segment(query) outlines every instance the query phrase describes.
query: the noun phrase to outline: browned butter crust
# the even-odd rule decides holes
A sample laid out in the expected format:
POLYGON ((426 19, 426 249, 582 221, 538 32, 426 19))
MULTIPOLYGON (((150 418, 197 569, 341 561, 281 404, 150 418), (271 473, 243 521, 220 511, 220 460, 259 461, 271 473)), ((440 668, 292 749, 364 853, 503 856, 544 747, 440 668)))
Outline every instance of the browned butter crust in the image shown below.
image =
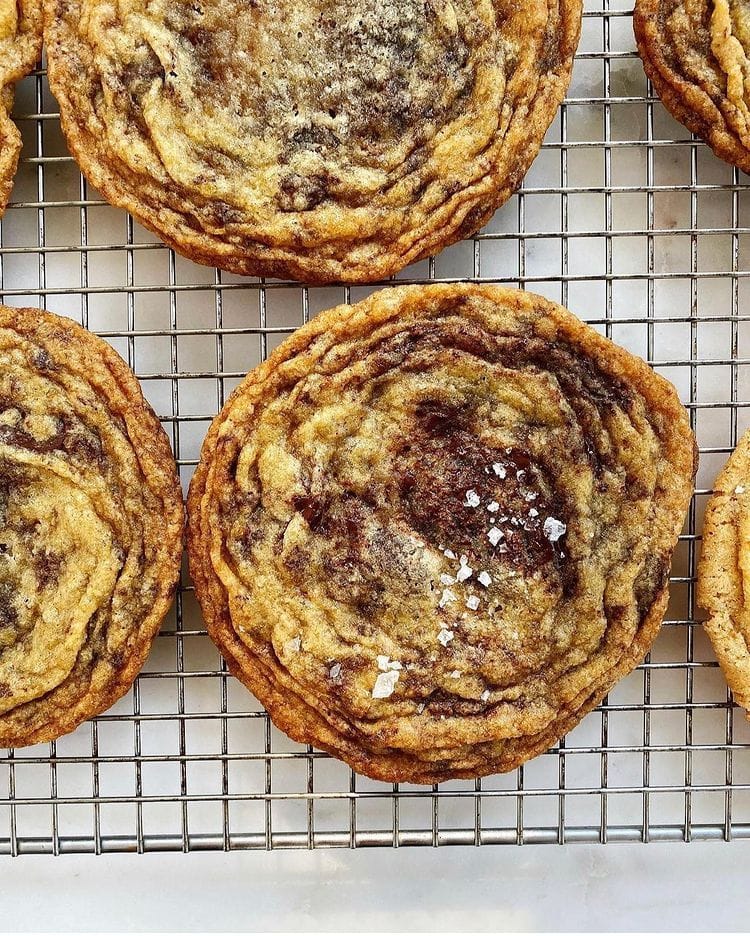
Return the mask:
POLYGON ((10 195, 22 145, 20 132, 9 116, 13 103, 13 85, 32 70, 41 57, 42 35, 42 0, 0 0, 0 217, 4 211, 10 195))
POLYGON ((359 303, 324 312, 290 338, 237 389, 209 430, 188 498, 190 569, 211 636, 235 673, 265 705, 275 723, 296 740, 318 746, 345 760, 357 771, 387 781, 431 782, 508 770, 551 746, 644 657, 658 631, 666 604, 671 557, 691 494, 697 454, 687 417, 672 385, 562 308, 536 295, 495 286, 432 286, 386 289, 359 303))
POLYGON ((0 307, 0 747, 22 746, 57 738, 108 707, 128 690, 143 663, 170 603, 180 570, 184 513, 180 486, 169 442, 156 416, 145 401, 135 376, 109 345, 70 320, 37 310, 0 307))
POLYGON ((239 274, 289 277, 312 283, 379 280, 477 230, 516 189, 533 160, 568 85, 581 22, 582 0, 314 0, 310 2, 214 0, 190 3, 167 0, 44 0, 49 81, 60 106, 62 124, 69 146, 90 181, 110 202, 125 208, 183 255, 239 274))
POLYGON ((750 172, 750 9, 744 0, 635 0, 634 27, 639 51, 646 71, 663 103, 673 116, 705 141, 718 156, 746 172, 750 172))
POLYGON ((701 558, 698 571, 698 603, 710 615, 704 626, 737 704, 750 711, 750 579, 750 431, 742 438, 715 482, 714 493, 707 506, 704 520, 701 558))

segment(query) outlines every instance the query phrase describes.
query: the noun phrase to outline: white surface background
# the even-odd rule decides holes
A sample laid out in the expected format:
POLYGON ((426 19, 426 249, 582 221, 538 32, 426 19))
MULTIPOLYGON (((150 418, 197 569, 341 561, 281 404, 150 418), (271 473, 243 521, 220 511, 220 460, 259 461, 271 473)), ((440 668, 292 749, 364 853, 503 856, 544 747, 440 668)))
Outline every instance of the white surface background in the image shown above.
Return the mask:
POLYGON ((750 883, 747 866, 750 842, 684 845, 650 845, 423 849, 257 853, 40 858, 30 857, 4 863, 0 877, 0 928, 4 930, 227 931, 453 931, 644 931, 744 931, 749 927, 750 883))

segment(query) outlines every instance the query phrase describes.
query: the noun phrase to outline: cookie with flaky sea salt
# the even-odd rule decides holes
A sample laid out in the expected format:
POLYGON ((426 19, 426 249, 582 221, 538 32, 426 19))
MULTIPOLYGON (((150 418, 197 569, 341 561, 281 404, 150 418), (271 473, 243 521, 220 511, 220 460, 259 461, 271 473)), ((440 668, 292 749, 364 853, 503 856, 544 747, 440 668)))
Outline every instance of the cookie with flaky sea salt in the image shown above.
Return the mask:
POLYGON ((634 25, 639 51, 646 71, 663 103, 673 116, 705 141, 718 156, 750 173, 750 9, 744 0, 635 0, 634 25))
POLYGON ((269 3, 228 0, 176 3, 171 0, 44 0, 49 83, 60 105, 62 126, 70 148, 90 182, 112 203, 125 209, 186 257, 240 274, 289 277, 308 282, 369 281, 386 277, 476 231, 517 188, 537 152, 567 88, 581 24, 582 0, 315 0, 269 3))
POLYGON ((644 657, 659 629, 666 602, 671 557, 692 491, 696 449, 685 412, 672 385, 559 306, 532 294, 503 288, 435 285, 384 290, 359 303, 322 313, 291 337, 241 384, 210 428, 188 499, 190 567, 208 628, 232 670, 260 699, 277 725, 295 739, 328 750, 362 773, 390 781, 430 782, 507 770, 550 747, 644 657))
POLYGON ((71 321, 38 310, 0 308, 0 746, 19 746, 55 739, 111 705, 128 690, 143 663, 172 598, 179 571, 183 529, 183 506, 176 468, 167 437, 142 394, 135 376, 110 346, 71 321))
POLYGON ((0 216, 5 209, 10 195, 22 145, 20 132, 9 116, 13 103, 13 84, 29 73, 41 58, 42 34, 42 0, 0 0, 0 216))
POLYGON ((750 432, 745 434, 715 482, 714 493, 707 506, 704 520, 701 558, 699 563, 697 596, 699 604, 709 615, 704 625, 735 701, 750 711, 750 527, 750 432))

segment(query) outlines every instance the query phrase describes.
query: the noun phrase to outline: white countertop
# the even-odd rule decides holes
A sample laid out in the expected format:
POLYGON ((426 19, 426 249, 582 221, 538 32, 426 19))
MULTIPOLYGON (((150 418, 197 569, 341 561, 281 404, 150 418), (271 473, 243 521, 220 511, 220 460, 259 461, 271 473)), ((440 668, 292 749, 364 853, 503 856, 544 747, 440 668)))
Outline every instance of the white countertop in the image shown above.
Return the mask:
POLYGON ((750 898, 747 871, 750 842, 717 843, 592 846, 506 847, 294 852, 42 858, 28 857, 5 861, 0 881, 3 930, 118 931, 421 931, 430 930, 609 931, 746 930, 750 898))

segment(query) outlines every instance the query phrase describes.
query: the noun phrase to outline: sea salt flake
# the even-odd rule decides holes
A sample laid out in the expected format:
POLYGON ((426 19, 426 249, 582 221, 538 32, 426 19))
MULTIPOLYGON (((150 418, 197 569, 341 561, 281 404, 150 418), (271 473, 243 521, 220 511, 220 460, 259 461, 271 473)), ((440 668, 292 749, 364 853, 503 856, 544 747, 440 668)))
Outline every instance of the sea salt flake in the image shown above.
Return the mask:
POLYGON ((396 670, 388 670, 390 671, 380 673, 377 678, 372 691, 372 697, 378 699, 382 699, 390 697, 393 693, 401 673, 396 670))
POLYGON ((539 512, 535 508, 531 508, 529 511, 529 517, 534 518, 539 516, 539 512))
POLYGON ((439 607, 444 608, 448 603, 456 601, 457 597, 455 593, 447 588, 443 590, 442 595, 439 602, 439 607))
POLYGON ((423 713, 425 708, 425 704, 424 703, 420 703, 417 707, 416 712, 417 710, 417 714, 421 714, 423 713))
POLYGON ((454 632, 450 630, 443 628, 438 634, 437 638, 440 643, 445 647, 454 639, 454 632))
POLYGON ((489 700, 490 696, 490 691, 486 688, 481 695, 481 701, 486 703, 489 700))
POLYGON ((496 513, 499 509, 500 504, 496 501, 492 501, 487 507, 487 511, 491 513, 496 513))
POLYGON ((745 491, 745 486, 741 485, 739 485, 734 488, 734 493, 740 495, 744 493, 745 491))
POLYGON ((538 498, 538 494, 530 491, 524 494, 524 499, 528 502, 534 501, 538 498))
POLYGON ((469 489, 465 495, 465 501, 463 506, 474 508, 478 507, 481 502, 479 495, 473 489, 469 489))
POLYGON ((453 679, 458 679, 461 677, 461 673, 459 670, 455 670, 451 672, 450 677, 453 679))
POLYGON ((292 639, 291 639, 285 643, 284 648, 288 653, 298 653, 301 649, 301 638, 298 636, 292 639))
POLYGON ((487 588, 492 583, 492 579, 488 572, 484 571, 481 571, 477 578, 480 584, 487 588))
POLYGON ((544 522, 543 531, 548 540, 553 543, 558 541, 566 532, 567 528, 565 524, 559 520, 553 517, 547 517, 544 522))
POLYGON ((342 667, 338 662, 331 666, 329 672, 329 676, 332 680, 336 680, 340 678, 342 667))
POLYGON ((401 670, 403 668, 401 663, 397 661, 391 661, 389 656, 385 655, 379 655, 376 657, 378 668, 384 672, 401 670))
POLYGON ((493 463, 493 470, 496 475, 500 480, 504 480, 507 476, 507 472, 505 466, 501 463, 493 463))
MULTIPOLYGON (((473 569, 466 564, 462 562, 460 567, 456 574, 456 578, 458 582, 463 582, 470 578, 473 573, 473 569)), ((462 561, 464 558, 462 556, 462 561)))
POLYGON ((493 546, 497 546, 500 540, 504 538, 503 532, 496 527, 493 526, 489 531, 487 535, 490 542, 493 546))
POLYGON ((455 561, 457 557, 455 553, 450 549, 445 549, 443 552, 446 558, 450 559, 455 561))
POLYGON ((442 585, 447 586, 451 585, 455 583, 456 579, 446 573, 442 573, 440 576, 440 581, 442 585))
POLYGON ((475 611, 479 608, 480 600, 478 596, 472 595, 467 598, 466 602, 466 606, 471 610, 475 611))

